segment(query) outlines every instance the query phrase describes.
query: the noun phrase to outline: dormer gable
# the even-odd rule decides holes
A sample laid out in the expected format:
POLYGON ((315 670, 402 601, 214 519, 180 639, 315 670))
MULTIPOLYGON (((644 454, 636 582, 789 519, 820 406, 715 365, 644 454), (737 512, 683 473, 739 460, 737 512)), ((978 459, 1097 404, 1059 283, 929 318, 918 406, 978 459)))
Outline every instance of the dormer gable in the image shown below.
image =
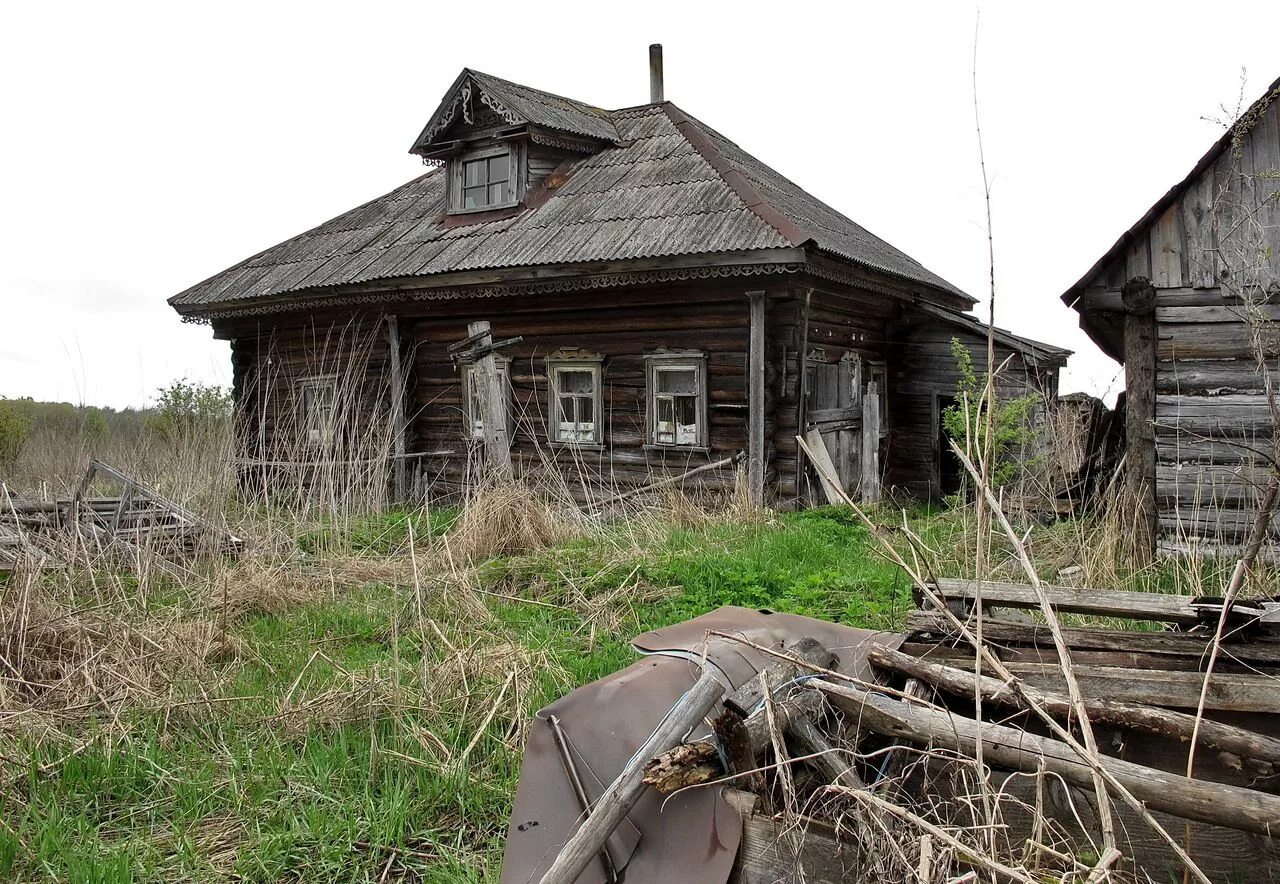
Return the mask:
POLYGON ((449 178, 449 210, 451 214, 509 208, 521 203, 525 194, 564 158, 589 154, 619 142, 617 127, 608 111, 464 68, 409 151, 428 161, 445 164, 449 178))

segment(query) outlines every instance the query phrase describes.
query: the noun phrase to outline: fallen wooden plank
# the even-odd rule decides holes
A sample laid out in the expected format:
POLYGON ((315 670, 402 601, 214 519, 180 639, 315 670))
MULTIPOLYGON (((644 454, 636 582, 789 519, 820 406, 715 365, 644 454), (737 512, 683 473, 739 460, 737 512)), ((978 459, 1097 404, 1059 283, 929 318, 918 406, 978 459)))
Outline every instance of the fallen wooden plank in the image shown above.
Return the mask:
MULTIPOLYGON (((1159 632, 1062 627, 1062 633, 1072 650, 1093 650, 1155 655, 1173 658, 1207 659, 1210 636, 1181 632, 1163 631, 1159 632)), ((1006 622, 987 616, 983 624, 984 638, 997 644, 1020 644, 1045 647, 1054 654, 1048 626, 1006 622)), ((1224 655, 1243 661, 1280 666, 1280 640, 1266 637, 1247 637, 1236 635, 1223 649, 1224 655)), ((907 617, 907 631, 912 640, 928 637, 962 638, 945 615, 932 611, 913 611, 907 617)))
MULTIPOLYGON (((1203 673, 1186 671, 1161 671, 1105 666, 1084 665, 1073 667, 1084 694, 1124 701, 1179 708, 1196 708, 1204 679, 1203 673)), ((1205 704, 1206 709, 1223 711, 1280 713, 1280 680, 1276 676, 1214 672, 1205 704)), ((1060 668, 1057 664, 1011 663, 1006 665, 1010 672, 1034 687, 1050 690, 1064 689, 1060 668)))
MULTIPOLYGON (((1104 697, 1090 694, 1083 699, 1085 710, 1092 722, 1121 727, 1154 735, 1189 741, 1196 728, 1195 716, 1140 703, 1126 702, 1111 696, 1104 697)), ((922 680, 950 694, 972 698, 974 694, 975 677, 973 672, 921 660, 898 651, 873 645, 868 652, 868 659, 876 666, 922 680)), ((1234 754, 1244 759, 1265 763, 1264 774, 1272 774, 1271 765, 1280 765, 1280 741, 1239 727, 1209 719, 1200 721, 1199 738, 1205 745, 1234 754)), ((1000 679, 982 675, 976 682, 984 701, 1018 709, 1029 708, 1022 695, 1000 679)), ((1027 698, 1060 720, 1068 720, 1073 711, 1067 694, 1037 688, 1025 683, 1022 689, 1027 698)))
POLYGON ((820 480, 822 488, 828 504, 837 505, 844 503, 846 498, 837 487, 832 484, 828 477, 833 477, 839 475, 821 434, 817 428, 808 431, 804 436, 804 440, 820 480))
MULTIPOLYGON (((1184 625, 1195 625, 1202 619, 1192 604, 1192 596, 1112 590, 1082 589, 1045 585, 1044 589, 1054 610, 1060 613, 1073 613, 1133 619, 1153 620, 1184 625)), ((994 582, 978 582, 970 580, 942 578, 936 582, 936 589, 945 598, 972 602, 981 594, 985 607, 1040 608, 1035 590, 1029 585, 994 582)))
MULTIPOLYGON (((1067 745, 1011 727, 984 722, 981 727, 973 720, 941 710, 911 705, 857 688, 816 679, 807 684, 824 692, 831 701, 864 727, 882 735, 968 754, 980 739, 986 763, 1034 773, 1042 769, 1080 787, 1093 789, 1093 770, 1067 745)), ((1188 778, 1103 755, 1099 763, 1136 798, 1151 807, 1177 816, 1268 836, 1280 831, 1280 797, 1249 789, 1188 778)))

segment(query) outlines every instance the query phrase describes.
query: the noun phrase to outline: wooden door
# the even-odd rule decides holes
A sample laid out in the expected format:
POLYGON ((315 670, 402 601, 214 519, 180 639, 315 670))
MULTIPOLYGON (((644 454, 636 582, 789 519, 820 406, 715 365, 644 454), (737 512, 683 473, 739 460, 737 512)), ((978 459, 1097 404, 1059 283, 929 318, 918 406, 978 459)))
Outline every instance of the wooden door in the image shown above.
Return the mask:
MULTIPOLYGON (((861 413, 858 392, 857 360, 846 358, 836 362, 828 362, 811 355, 807 362, 805 428, 806 434, 815 431, 820 437, 844 491, 852 493, 857 490, 859 483, 861 413)), ((810 475, 810 502, 826 502, 816 475, 810 475)))

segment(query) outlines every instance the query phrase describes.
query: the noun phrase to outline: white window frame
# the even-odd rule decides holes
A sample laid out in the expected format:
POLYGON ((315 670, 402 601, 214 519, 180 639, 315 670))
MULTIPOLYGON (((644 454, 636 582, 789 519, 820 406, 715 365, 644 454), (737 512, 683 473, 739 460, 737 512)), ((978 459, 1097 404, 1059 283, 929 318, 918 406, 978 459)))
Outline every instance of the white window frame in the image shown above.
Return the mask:
MULTIPOLYGON (((476 414, 474 410, 477 401, 473 396, 473 387, 476 370, 476 363, 469 361, 459 362, 460 379, 462 399, 463 431, 464 438, 473 441, 484 441, 483 414, 476 414)), ((495 368, 503 392, 509 425, 510 407, 509 357, 495 356, 495 368)))
POLYGON ((336 374, 301 377, 296 382, 298 412, 303 433, 303 440, 308 446, 323 447, 332 445, 336 437, 338 403, 337 398, 337 384, 338 378, 336 374), (314 409, 312 397, 316 392, 328 390, 329 400, 328 420, 321 420, 314 409))
POLYGON ((597 354, 562 352, 549 357, 545 360, 548 383, 548 437, 552 445, 581 448, 586 447, 602 447, 604 438, 603 431, 605 419, 603 408, 602 367, 603 357, 597 354), (590 438, 562 439, 560 413, 560 374, 569 371, 585 371, 591 373, 593 389, 589 395, 592 400, 593 426, 590 438))
POLYGON ((507 143, 478 148, 459 154, 450 161, 450 212, 454 214, 464 214, 514 207, 522 197, 523 166, 522 153, 517 144, 507 143), (509 174, 504 199, 495 203, 487 203, 469 208, 464 207, 465 165, 480 160, 488 160, 502 156, 508 157, 509 174))
POLYGON ((701 351, 670 351, 649 354, 645 356, 646 370, 646 447, 661 450, 704 451, 709 448, 709 434, 707 362, 706 355, 701 351), (658 375, 661 371, 690 370, 695 371, 695 410, 696 426, 695 439, 691 442, 670 442, 658 441, 658 399, 665 395, 659 393, 658 375))

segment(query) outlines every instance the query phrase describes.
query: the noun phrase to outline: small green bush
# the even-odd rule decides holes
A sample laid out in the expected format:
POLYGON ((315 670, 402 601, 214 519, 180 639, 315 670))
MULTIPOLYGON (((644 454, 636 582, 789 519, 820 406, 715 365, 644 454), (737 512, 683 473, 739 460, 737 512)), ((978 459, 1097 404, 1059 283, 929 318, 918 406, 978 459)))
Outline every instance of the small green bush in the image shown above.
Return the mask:
POLYGON ((220 426, 231 419, 233 402, 229 389, 214 385, 208 385, 181 379, 157 390, 154 407, 147 419, 147 426, 154 432, 167 438, 188 438, 210 428, 220 426))
MULTIPOLYGON (((1023 456, 1026 449, 1035 440, 1034 413, 1041 400, 1038 394, 1032 392, 1023 396, 997 401, 994 414, 989 476, 991 485, 997 488, 1013 484, 1034 463, 1023 456)), ((963 449, 977 448, 977 444, 970 444, 969 434, 975 429, 980 436, 987 423, 986 377, 976 375, 971 354, 958 338, 952 337, 952 352, 960 372, 956 393, 957 404, 944 410, 942 421, 947 435, 963 449)))

